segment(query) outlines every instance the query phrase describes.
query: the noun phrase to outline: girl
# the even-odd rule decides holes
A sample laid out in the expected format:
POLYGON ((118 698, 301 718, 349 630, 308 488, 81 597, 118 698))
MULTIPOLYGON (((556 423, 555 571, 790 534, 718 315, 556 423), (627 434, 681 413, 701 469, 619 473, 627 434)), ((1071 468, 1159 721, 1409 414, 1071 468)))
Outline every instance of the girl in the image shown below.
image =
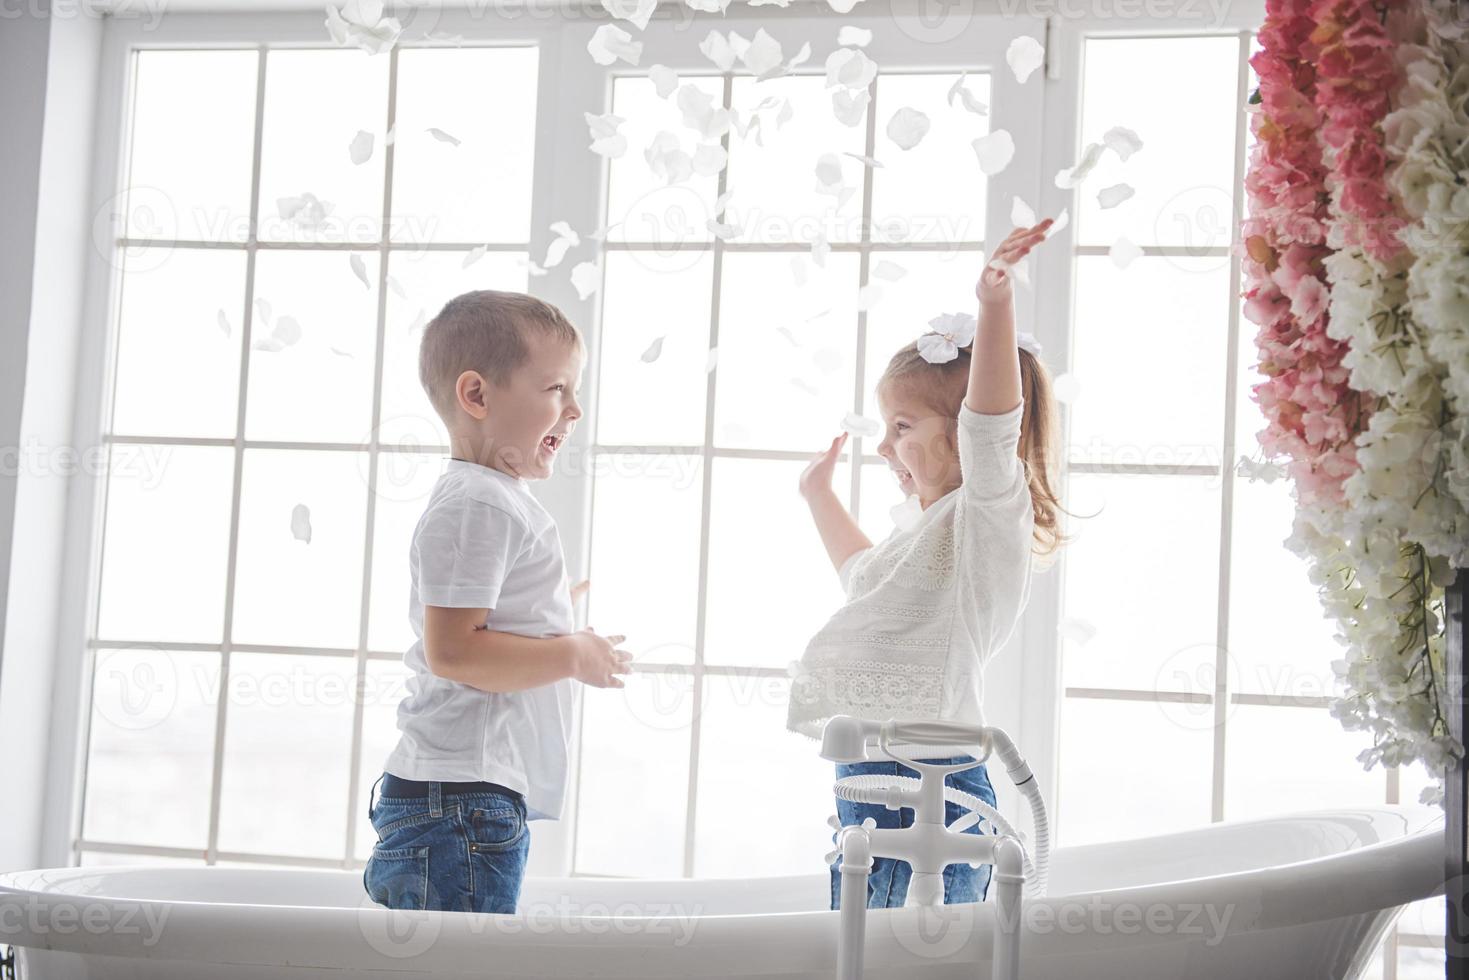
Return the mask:
MULTIPOLYGON (((1038 345, 1017 346, 1009 268, 1046 237, 1052 218, 1029 228, 1016 228, 996 250, 975 288, 981 311, 971 340, 965 318, 940 318, 945 333, 930 332, 894 354, 876 389, 886 432, 877 449, 918 512, 875 547, 832 492, 831 479, 846 433, 811 461, 799 484, 848 599, 811 640, 794 673, 786 727, 819 740, 825 722, 836 713, 876 720, 940 720, 982 725, 982 670, 987 659, 1004 645, 1029 597, 1033 544, 1048 556, 1062 543, 1050 478, 1055 411, 1048 372, 1037 358, 1038 345)), ((906 862, 878 856, 869 879, 869 907, 903 906, 911 868, 906 862)), ((945 904, 983 900, 993 868, 972 869, 967 863, 948 866, 943 875, 945 904)), ((879 827, 910 826, 913 811, 836 801, 842 825, 858 824, 870 816, 879 827)), ((946 781, 994 805, 997 801, 984 765, 946 776, 946 781)), ((892 760, 836 765, 836 777, 877 772, 917 777, 919 772, 892 760)), ((839 859, 832 867, 832 909, 839 908, 839 859)), ((958 804, 947 803, 947 824, 965 812, 958 804)), ((963 755, 921 761, 956 764, 974 758, 963 755)))

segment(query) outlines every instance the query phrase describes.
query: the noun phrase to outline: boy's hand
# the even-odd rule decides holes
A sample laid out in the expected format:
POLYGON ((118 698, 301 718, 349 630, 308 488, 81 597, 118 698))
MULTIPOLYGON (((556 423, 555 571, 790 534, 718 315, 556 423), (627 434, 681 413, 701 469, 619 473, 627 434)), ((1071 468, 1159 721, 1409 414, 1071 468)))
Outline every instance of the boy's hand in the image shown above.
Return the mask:
POLYGON ((976 294, 981 303, 996 303, 1012 299, 1012 286, 1009 268, 1021 260, 1035 245, 1044 240, 1054 219, 1048 218, 1029 228, 1016 227, 997 248, 982 272, 976 287, 976 294))
POLYGON ((624 641, 627 637, 620 635, 603 637, 594 632, 590 626, 566 637, 571 646, 572 678, 590 686, 622 688, 626 684, 612 675, 632 673, 632 668, 628 664, 632 659, 632 654, 616 649, 616 645, 624 641))
POLYGON ((800 476, 799 487, 801 495, 807 499, 819 492, 830 491, 835 466, 841 449, 848 437, 848 433, 844 431, 834 439, 829 447, 815 456, 800 476))

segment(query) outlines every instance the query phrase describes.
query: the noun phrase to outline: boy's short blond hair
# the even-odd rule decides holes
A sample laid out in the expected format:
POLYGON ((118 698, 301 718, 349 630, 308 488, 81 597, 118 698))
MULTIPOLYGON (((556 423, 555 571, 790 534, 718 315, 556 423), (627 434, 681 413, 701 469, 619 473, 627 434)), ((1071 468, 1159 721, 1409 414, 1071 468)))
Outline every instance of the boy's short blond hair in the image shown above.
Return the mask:
POLYGON ((579 331, 555 305, 524 293, 490 290, 466 292, 450 300, 426 327, 420 344, 419 377, 432 405, 447 425, 454 416, 456 381, 464 371, 476 370, 497 385, 507 384, 513 371, 526 361, 529 352, 525 338, 531 333, 558 339, 580 350, 584 345, 579 331))

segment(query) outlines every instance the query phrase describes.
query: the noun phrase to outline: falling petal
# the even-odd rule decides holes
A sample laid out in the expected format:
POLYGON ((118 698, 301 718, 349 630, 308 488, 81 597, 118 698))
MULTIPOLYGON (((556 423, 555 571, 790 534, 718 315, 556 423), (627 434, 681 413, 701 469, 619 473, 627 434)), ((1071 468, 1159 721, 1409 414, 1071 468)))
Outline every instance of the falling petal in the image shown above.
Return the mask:
POLYGON ((227 337, 231 336, 232 331, 230 323, 223 309, 219 309, 217 313, 217 324, 222 333, 227 337))
POLYGON ((1108 130, 1103 137, 1103 142, 1117 154, 1120 160, 1125 161, 1134 153, 1142 149, 1142 142, 1135 132, 1125 127, 1117 126, 1108 130))
POLYGON ((273 318, 271 305, 264 297, 257 297, 255 301, 256 308, 262 321, 268 326, 273 318))
POLYGON ((835 153, 824 153, 819 157, 814 169, 817 180, 817 190, 823 193, 837 195, 845 185, 840 158, 835 153))
POLYGON ((859 288, 856 304, 856 308, 859 312, 868 310, 880 300, 882 295, 881 286, 875 283, 869 283, 859 288))
POLYGON ((844 15, 850 13, 855 6, 860 0, 828 0, 829 6, 836 12, 844 15))
POLYGON ((823 231, 818 231, 811 243, 811 253, 813 262, 818 266, 824 268, 830 251, 830 245, 823 231))
POLYGON ((1011 223, 1017 227, 1030 227, 1037 223, 1035 213, 1018 195, 1012 199, 1011 223))
POLYGON ((327 5, 325 24, 334 43, 340 46, 356 46, 371 55, 379 54, 392 48, 397 41, 402 31, 401 23, 395 18, 382 16, 382 5, 370 3, 365 0, 348 0, 340 10, 327 5))
POLYGON ((987 115, 988 109, 987 105, 977 99, 964 83, 967 72, 961 72, 960 76, 949 89, 947 95, 947 102, 951 107, 956 94, 960 97, 964 107, 969 112, 981 115, 987 115))
POLYGON ((692 165, 693 172, 702 176, 708 176, 716 174, 726 166, 728 157, 727 152, 720 143, 701 143, 696 149, 692 159, 692 165))
POLYGON ((410 336, 423 330, 427 324, 428 320, 427 310, 420 308, 415 318, 409 325, 408 332, 410 336))
POLYGON ((641 30, 646 29, 649 20, 657 4, 657 0, 601 0, 603 8, 616 18, 626 20, 634 24, 641 30))
POLYGON ((400 298, 407 299, 406 291, 393 276, 386 276, 386 282, 391 291, 400 298))
POLYGON ((862 416, 853 412, 848 412, 844 417, 841 424, 841 428, 852 435, 862 438, 872 438, 877 436, 881 430, 881 425, 876 421, 862 416))
POLYGON ((664 336, 658 336, 641 355, 641 360, 645 363, 653 363, 661 356, 664 339, 664 336))
POLYGON ((579 264, 571 270, 570 279, 573 286, 577 291, 580 299, 585 300, 598 290, 600 279, 600 274, 598 266, 595 262, 586 261, 579 264))
POLYGON ((1070 404, 1079 394, 1080 384, 1072 373, 1067 372, 1054 377, 1052 387, 1053 393, 1059 402, 1070 404))
POLYGON ((435 127, 431 127, 426 130, 436 139, 442 142, 446 142, 456 146, 460 145, 461 141, 450 134, 442 130, 435 127))
POLYGON ((890 260, 882 259, 875 264, 871 272, 871 277, 877 279, 888 281, 897 281, 901 279, 907 274, 907 270, 902 266, 890 260))
POLYGON ((864 47, 872 41, 872 30, 859 28, 851 25, 844 25, 838 30, 837 42, 838 46, 849 46, 864 47))
POLYGON ((299 324, 292 316, 281 316, 276 322, 272 336, 287 346, 291 346, 299 342, 303 333, 299 324))
POLYGON ((793 117, 794 112, 792 102, 788 99, 784 99, 781 107, 778 113, 776 122, 778 130, 793 117))
POLYGON ((300 229, 309 231, 318 230, 335 206, 330 203, 319 200, 314 194, 306 193, 296 197, 277 198, 277 206, 280 217, 300 229))
POLYGON ((1006 54, 1006 59, 1018 83, 1023 84, 1033 72, 1043 64, 1045 55, 1044 47, 1034 38, 1029 36, 1019 36, 1011 41, 1006 54))
POLYGON ((662 99, 666 99, 678 88, 679 76, 675 71, 661 64, 654 64, 648 70, 648 77, 653 82, 657 96, 662 99))
POLYGON ((1143 254, 1142 249, 1125 236, 1119 236, 1110 248, 1108 254, 1114 264, 1118 269, 1126 269, 1132 262, 1143 254))
MULTIPOLYGON (((809 42, 804 42, 802 46, 797 53, 787 62, 786 67, 789 70, 800 66, 809 60, 812 52, 811 46, 809 42)), ((751 3, 752 7, 757 4, 751 3)))
POLYGON ((351 162, 355 165, 360 165, 368 161, 371 157, 374 145, 374 138, 372 133, 359 130, 349 146, 349 155, 351 162))
POLYGON ((709 349, 706 361, 705 370, 706 374, 713 371, 717 365, 718 359, 718 346, 709 349))
POLYGON ((482 245, 474 248, 465 254, 461 264, 461 268, 467 268, 483 257, 487 250, 486 246, 482 245))
POLYGON ((732 190, 728 190, 718 196, 714 203, 713 212, 716 217, 722 215, 734 193, 732 190))
POLYGON ((784 54, 781 46, 764 28, 760 28, 748 46, 738 54, 742 64, 759 78, 764 79, 783 67, 784 54))
POLYGON ((590 113, 584 113, 592 142, 589 147, 594 153, 610 159, 621 157, 627 150, 627 138, 618 132, 620 126, 626 120, 614 114, 595 115, 590 113))
POLYGON ((297 503, 292 509, 290 521, 290 529, 292 537, 309 545, 312 535, 312 529, 310 519, 310 510, 306 505, 297 503))
POLYGON ((731 0, 684 0, 685 4, 692 9, 703 12, 723 14, 731 0))
POLYGON ((639 63, 643 46, 642 42, 633 41, 630 34, 611 24, 600 25, 587 45, 587 50, 595 62, 600 65, 610 65, 620 59, 635 66, 639 63))
POLYGON ((355 356, 350 352, 333 346, 328 348, 332 353, 349 359, 355 356))
POLYGON ((349 256, 349 262, 351 270, 362 282, 365 287, 371 290, 371 284, 368 278, 365 262, 360 254, 354 253, 349 256))
POLYGON ((826 87, 831 88, 839 85, 851 89, 867 89, 877 74, 878 65, 861 50, 853 48, 838 48, 829 55, 825 64, 826 72, 826 87))
POLYGON ((394 144, 396 133, 395 134, 396 127, 395 125, 389 128, 384 138, 384 146, 390 146, 394 144))
POLYGON ((780 326, 776 328, 776 332, 780 334, 794 347, 800 347, 801 345, 799 341, 790 330, 790 329, 784 326, 780 326))
POLYGON ((738 235, 742 229, 738 223, 726 223, 713 219, 706 219, 706 228, 717 238, 721 240, 728 240, 738 235))
POLYGON ((1069 209, 1063 209, 1052 224, 1048 227, 1044 233, 1044 237, 1048 239, 1053 235, 1066 227, 1069 222, 1069 209))
POLYGON ((998 129, 985 136, 973 140, 971 144, 977 156, 981 170, 987 176, 993 176, 1004 170, 1013 158, 1015 147, 1012 137, 1007 130, 998 129))
POLYGON ((1058 188, 1067 189, 1074 187, 1082 183, 1099 161, 1105 148, 1103 143, 1091 143, 1086 148, 1080 161, 1073 167, 1063 169, 1057 173, 1054 179, 1055 184, 1058 188))
POLYGON ((896 111, 887 124, 886 133, 889 139, 903 150, 911 150, 919 144, 929 131, 930 125, 929 117, 925 113, 910 107, 902 107, 896 111))
POLYGON ((729 71, 732 67, 736 57, 735 52, 728 39, 718 31, 711 30, 699 46, 699 50, 722 71, 729 71))
POLYGON ((794 282, 797 287, 803 287, 806 285, 808 272, 806 259, 800 255, 792 255, 790 261, 790 266, 794 282))
POLYGON ((866 156, 848 151, 844 151, 844 155, 849 156, 861 162, 867 167, 878 168, 885 167, 885 164, 870 156, 866 156))
POLYGON ((655 137, 653 142, 644 152, 644 156, 651 172, 656 176, 663 178, 666 184, 670 185, 687 180, 692 173, 692 159, 689 154, 681 149, 678 134, 668 131, 661 131, 655 137))
POLYGON ((560 264, 568 250, 580 243, 580 238, 572 227, 566 221, 558 221, 549 225, 550 229, 557 237, 549 244, 543 266, 546 270, 560 264))
POLYGON ((837 120, 846 126, 853 127, 860 125, 864 121, 871 94, 867 89, 852 90, 840 89, 832 94, 833 113, 837 120))
POLYGON ((1133 196, 1135 192, 1131 186, 1125 183, 1121 183, 1099 190, 1097 196, 1101 209, 1109 209, 1115 207, 1133 196))
POLYGON ((790 377, 790 383, 808 394, 816 397, 820 397, 820 391, 816 388, 804 380, 798 377, 790 377))
POLYGON ((1062 618, 1058 624, 1058 632, 1064 637, 1080 645, 1084 645, 1094 638, 1097 632, 1095 625, 1085 618, 1068 616, 1062 618))

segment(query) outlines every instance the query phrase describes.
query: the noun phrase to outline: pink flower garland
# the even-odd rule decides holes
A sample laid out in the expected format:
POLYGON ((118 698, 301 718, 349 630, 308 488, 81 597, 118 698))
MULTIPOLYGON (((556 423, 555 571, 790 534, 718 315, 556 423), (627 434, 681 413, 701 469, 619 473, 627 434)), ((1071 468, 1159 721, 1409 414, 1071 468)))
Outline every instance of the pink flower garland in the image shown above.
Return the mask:
POLYGON ((1348 345, 1327 335, 1327 289, 1323 260, 1332 250, 1326 245, 1329 216, 1328 170, 1318 138, 1323 122, 1316 101, 1316 72, 1307 55, 1315 50, 1310 40, 1316 26, 1309 16, 1311 0, 1267 0, 1265 21, 1258 35, 1262 48, 1250 60, 1260 79, 1260 111, 1252 114, 1251 127, 1256 137, 1245 179, 1250 214, 1240 229, 1246 317, 1258 325, 1259 370, 1267 379, 1251 389, 1269 424, 1256 435, 1267 456, 1284 456, 1301 505, 1345 506, 1341 483, 1357 469, 1353 438, 1366 427, 1366 411, 1361 394, 1348 387, 1349 370, 1341 364, 1348 345))
POLYGON ((1320 137, 1336 151, 1332 166, 1332 179, 1339 182, 1338 213, 1345 244, 1359 246, 1379 261, 1387 261, 1403 248, 1397 233, 1408 223, 1392 199, 1384 178, 1388 162, 1381 127, 1400 76, 1393 54, 1395 43, 1389 36, 1382 19, 1387 10, 1402 5, 1400 0, 1313 0, 1308 13, 1315 24, 1304 53, 1316 68, 1315 104, 1326 119, 1320 137))

